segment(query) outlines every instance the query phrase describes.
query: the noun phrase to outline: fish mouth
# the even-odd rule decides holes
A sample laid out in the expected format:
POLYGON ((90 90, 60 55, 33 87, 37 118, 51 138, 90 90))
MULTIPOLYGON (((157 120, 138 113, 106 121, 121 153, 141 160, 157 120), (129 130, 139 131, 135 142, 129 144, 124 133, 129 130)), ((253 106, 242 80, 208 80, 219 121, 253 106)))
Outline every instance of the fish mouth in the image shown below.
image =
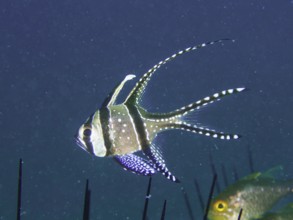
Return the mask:
POLYGON ((77 145, 84 150, 87 151, 86 147, 81 141, 77 134, 73 136, 75 137, 74 138, 77 145))

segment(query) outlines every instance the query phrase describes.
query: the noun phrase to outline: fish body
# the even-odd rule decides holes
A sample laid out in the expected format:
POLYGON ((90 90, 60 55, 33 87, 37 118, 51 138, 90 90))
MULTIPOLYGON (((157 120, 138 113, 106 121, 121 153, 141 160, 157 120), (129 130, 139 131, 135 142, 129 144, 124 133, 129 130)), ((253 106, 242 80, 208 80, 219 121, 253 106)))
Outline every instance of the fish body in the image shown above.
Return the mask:
POLYGON ((266 214, 262 217, 257 220, 293 220, 293 203, 291 203, 289 204, 280 210, 279 210, 275 212, 271 212, 266 214))
POLYGON ((208 104, 212 103, 226 96, 244 91, 246 88, 238 88, 225 90, 206 97, 196 102, 192 103, 173 111, 166 113, 153 113, 149 112, 140 105, 141 97, 151 77, 161 66, 183 54, 212 44, 223 42, 226 39, 206 43, 184 49, 160 62, 146 72, 139 80, 129 94, 124 102, 120 104, 116 104, 116 100, 125 83, 135 77, 134 75, 127 75, 111 92, 106 98, 100 108, 88 118, 84 124, 80 127, 76 136, 76 142, 81 148, 94 155, 100 157, 112 157, 125 169, 141 175, 152 175, 157 172, 159 172, 169 179, 175 182, 179 182, 178 178, 171 174, 167 167, 161 152, 152 142, 159 132, 174 129, 178 129, 216 138, 229 140, 232 139, 238 139, 240 135, 234 134, 228 134, 205 128, 196 125, 185 120, 186 116, 208 104), (140 151, 147 157, 145 158, 134 154, 140 151))
POLYGON ((124 104, 109 106, 109 113, 110 118, 109 123, 109 135, 111 144, 109 146, 107 156, 123 155, 136 152, 136 151, 141 150, 143 146, 142 139, 149 144, 150 144, 159 132, 163 130, 169 129, 171 124, 180 123, 180 119, 176 118, 166 117, 163 119, 157 120, 155 115, 150 114, 142 108, 138 106, 135 110, 137 115, 131 114, 131 109, 124 104), (139 128, 135 126, 135 121, 138 117, 141 121, 142 127, 140 132, 139 128), (143 137, 138 133, 144 133, 145 136, 143 137))
MULTIPOLYGON (((255 173, 248 176, 227 187, 227 188, 212 200, 211 205, 208 216, 209 220, 232 220, 237 219, 241 209, 243 210, 241 217, 241 220, 249 220, 256 219, 260 217, 265 213, 271 209, 280 199, 289 194, 293 192, 293 180, 278 180, 272 176, 272 169, 267 172, 263 173, 255 173)), ((282 169, 279 167, 275 169, 282 169)))

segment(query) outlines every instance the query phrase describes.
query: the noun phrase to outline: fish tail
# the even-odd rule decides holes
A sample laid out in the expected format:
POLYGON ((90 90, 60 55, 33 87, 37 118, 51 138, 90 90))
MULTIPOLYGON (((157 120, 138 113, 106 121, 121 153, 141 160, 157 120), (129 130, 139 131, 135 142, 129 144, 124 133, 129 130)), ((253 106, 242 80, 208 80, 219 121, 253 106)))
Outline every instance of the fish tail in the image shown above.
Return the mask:
POLYGON ((225 132, 218 131, 212 130, 214 129, 205 128, 194 125, 185 122, 181 122, 179 123, 173 124, 169 127, 173 129, 178 129, 186 131, 191 132, 202 135, 208 136, 219 139, 226 140, 234 139, 238 139, 242 136, 238 134, 223 133, 225 132))
POLYGON ((224 90, 220 92, 214 94, 210 96, 208 96, 198 101, 185 106, 170 113, 168 113, 172 116, 177 116, 183 117, 193 112, 193 111, 201 109, 203 107, 216 101, 218 101, 222 98, 230 95, 239 93, 246 90, 246 88, 235 88, 237 89, 232 89, 224 90))
POLYGON ((207 136, 210 136, 214 138, 230 140, 231 139, 239 139, 240 135, 236 134, 232 134, 221 132, 215 131, 215 130, 202 127, 195 125, 197 124, 188 123, 184 118, 195 111, 196 111, 207 105, 219 100, 224 97, 230 95, 239 93, 247 89, 244 88, 236 88, 232 89, 224 90, 220 92, 204 98, 174 111, 164 114, 158 115, 156 116, 160 118, 161 126, 160 130, 179 129, 199 134, 207 136))

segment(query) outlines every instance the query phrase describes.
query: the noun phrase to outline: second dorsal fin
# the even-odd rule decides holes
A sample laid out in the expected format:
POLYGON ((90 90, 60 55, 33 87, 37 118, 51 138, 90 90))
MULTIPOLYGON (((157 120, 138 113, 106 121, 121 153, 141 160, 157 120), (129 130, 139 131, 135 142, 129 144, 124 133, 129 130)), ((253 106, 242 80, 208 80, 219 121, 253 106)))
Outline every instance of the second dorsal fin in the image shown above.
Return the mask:
POLYGON ((176 53, 171 56, 166 58, 155 65, 144 74, 136 84, 134 88, 131 91, 124 103, 126 104, 133 103, 138 103, 142 95, 143 94, 148 83, 153 74, 163 65, 181 55, 190 52, 216 43, 220 43, 227 40, 234 41, 230 39, 219 39, 221 40, 212 41, 204 43, 191 47, 189 47, 176 53))

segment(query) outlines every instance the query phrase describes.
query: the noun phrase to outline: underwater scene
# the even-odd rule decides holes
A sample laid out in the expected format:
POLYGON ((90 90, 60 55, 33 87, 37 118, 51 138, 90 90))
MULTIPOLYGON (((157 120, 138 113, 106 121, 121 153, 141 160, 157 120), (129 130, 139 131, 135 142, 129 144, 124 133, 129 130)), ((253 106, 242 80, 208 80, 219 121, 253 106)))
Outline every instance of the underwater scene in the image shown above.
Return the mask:
POLYGON ((293 1, 268 1, 264 0, 230 1, 225 0, 213 1, 136 1, 90 0, 38 1, 34 0, 16 1, 2 0, 0 4, 0 60, 0 220, 20 219, 53 220, 90 220, 153 220, 157 219, 186 220, 293 220, 293 60, 293 1))

